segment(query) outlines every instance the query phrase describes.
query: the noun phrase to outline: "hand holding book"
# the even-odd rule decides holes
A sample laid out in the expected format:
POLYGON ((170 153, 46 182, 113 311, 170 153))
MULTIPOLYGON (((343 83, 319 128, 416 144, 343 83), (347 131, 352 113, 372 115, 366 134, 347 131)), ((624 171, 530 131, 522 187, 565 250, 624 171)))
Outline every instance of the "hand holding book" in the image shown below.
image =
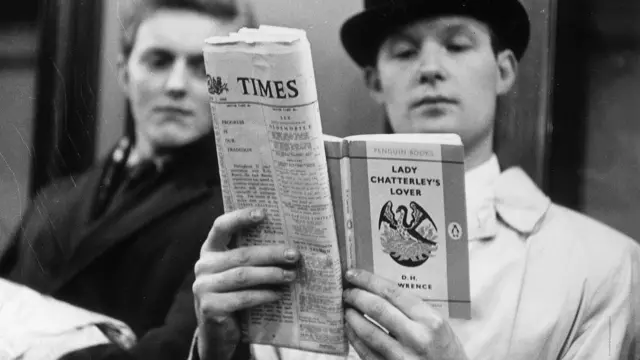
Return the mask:
POLYGON ((345 278, 353 287, 344 291, 344 298, 346 306, 346 334, 350 343, 362 359, 383 360, 416 359, 466 360, 467 358, 460 342, 442 314, 410 291, 400 288, 395 283, 366 271, 353 269, 346 272, 345 278), (361 314, 365 314, 390 332, 388 334, 361 314))

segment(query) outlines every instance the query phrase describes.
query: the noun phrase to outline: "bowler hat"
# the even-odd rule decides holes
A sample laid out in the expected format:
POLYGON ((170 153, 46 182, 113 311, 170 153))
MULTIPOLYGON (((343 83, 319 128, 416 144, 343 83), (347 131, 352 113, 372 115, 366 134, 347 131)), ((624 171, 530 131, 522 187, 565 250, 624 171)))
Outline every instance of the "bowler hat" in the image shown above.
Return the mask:
POLYGON ((503 46, 512 50, 519 61, 525 51, 529 41, 530 31, 530 24, 526 10, 519 0, 365 0, 365 9, 347 20, 342 26, 340 33, 342 43, 347 52, 356 63, 362 67, 374 64, 380 46, 387 36, 398 27, 420 19, 443 15, 459 15, 472 17, 487 24, 498 38, 503 46))

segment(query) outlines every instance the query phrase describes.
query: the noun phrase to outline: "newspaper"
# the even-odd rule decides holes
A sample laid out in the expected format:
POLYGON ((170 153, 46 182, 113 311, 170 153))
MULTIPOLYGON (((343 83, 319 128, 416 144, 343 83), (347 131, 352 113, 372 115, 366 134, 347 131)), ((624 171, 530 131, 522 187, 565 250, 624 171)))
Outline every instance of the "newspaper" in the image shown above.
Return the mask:
POLYGON ((297 281, 283 290, 283 299, 278 302, 250 310, 243 324, 251 342, 333 354, 346 355, 348 348, 344 328, 341 267, 314 72, 309 42, 303 30, 262 26, 258 29, 244 29, 224 37, 213 37, 206 40, 204 53, 225 211, 257 206, 267 210, 267 220, 261 226, 239 237, 238 246, 270 244, 284 244, 296 247, 303 254, 297 281))

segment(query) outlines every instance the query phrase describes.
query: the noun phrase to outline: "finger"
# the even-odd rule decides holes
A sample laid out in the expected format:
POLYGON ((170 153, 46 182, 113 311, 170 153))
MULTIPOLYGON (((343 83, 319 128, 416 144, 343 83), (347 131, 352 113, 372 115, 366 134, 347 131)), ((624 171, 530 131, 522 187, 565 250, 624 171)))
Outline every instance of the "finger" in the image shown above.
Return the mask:
MULTIPOLYGON (((354 309, 346 309, 345 316, 348 330, 347 335, 357 352, 360 354, 360 351, 369 352, 371 357, 389 360, 402 359, 406 359, 406 352, 397 340, 394 339, 377 326, 372 323, 354 309), (360 348, 359 352, 356 343, 360 348)), ((368 355, 364 357, 360 356, 364 359, 369 359, 368 355)))
POLYGON ((252 289, 226 293, 215 293, 202 296, 201 298, 199 311, 203 320, 215 324, 221 323, 233 314, 237 312, 277 301, 282 298, 282 293, 276 291, 264 289, 256 290, 252 289))
POLYGON ((346 335, 350 343, 354 349, 361 359, 382 360, 386 360, 378 354, 367 346, 355 333, 347 322, 345 329, 346 335))
POLYGON ((201 254, 201 257, 195 265, 195 275, 207 273, 217 273, 238 267, 253 266, 262 266, 277 265, 290 266, 296 263, 300 258, 300 254, 298 250, 284 245, 267 245, 263 246, 248 246, 222 252, 214 252, 206 251, 201 254))
POLYGON ((219 273, 198 276, 194 282, 193 289, 194 293, 198 294, 213 293, 220 293, 224 292, 235 291, 252 287, 267 285, 281 285, 290 283, 296 280, 296 270, 288 270, 276 267, 239 267, 219 273))
POLYGON ((416 331, 416 324, 398 309, 386 300, 377 295, 361 289, 353 288, 344 291, 344 300, 346 304, 350 305, 361 313, 365 314, 400 340, 410 340, 412 333, 416 331))
POLYGON ((224 251, 230 241, 233 234, 241 230, 250 226, 254 226, 261 222, 265 218, 265 214, 262 209, 252 208, 247 208, 226 213, 216 218, 202 247, 201 252, 208 251, 224 251))
POLYGON ((356 269, 349 269, 345 276, 346 280, 357 287, 377 295, 387 301, 398 309, 410 319, 415 320, 422 319, 425 312, 429 313, 435 310, 425 304, 424 301, 410 292, 398 287, 398 285, 388 280, 364 270, 356 269))

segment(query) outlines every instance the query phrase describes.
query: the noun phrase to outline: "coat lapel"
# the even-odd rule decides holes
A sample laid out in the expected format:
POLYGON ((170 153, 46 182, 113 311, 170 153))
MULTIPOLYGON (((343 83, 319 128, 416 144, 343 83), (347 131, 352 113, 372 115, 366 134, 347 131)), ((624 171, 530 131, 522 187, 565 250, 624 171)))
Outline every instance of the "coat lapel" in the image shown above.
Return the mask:
POLYGON ((102 218, 95 221, 89 221, 89 211, 94 200, 93 195, 98 186, 99 176, 89 180, 84 194, 92 197, 91 201, 87 198, 81 209, 82 214, 78 217, 71 241, 72 253, 67 264, 55 278, 55 282, 52 286, 53 291, 57 290, 108 250, 118 244, 131 238, 133 234, 153 222, 159 220, 184 206, 200 199, 205 196, 213 196, 216 187, 211 186, 219 181, 217 166, 210 166, 216 162, 211 162, 211 155, 216 157, 215 150, 207 156, 200 156, 198 164, 186 163, 174 167, 169 173, 161 176, 168 176, 164 180, 160 179, 160 185, 155 188, 141 200, 136 193, 127 194, 127 200, 107 212, 102 218))

